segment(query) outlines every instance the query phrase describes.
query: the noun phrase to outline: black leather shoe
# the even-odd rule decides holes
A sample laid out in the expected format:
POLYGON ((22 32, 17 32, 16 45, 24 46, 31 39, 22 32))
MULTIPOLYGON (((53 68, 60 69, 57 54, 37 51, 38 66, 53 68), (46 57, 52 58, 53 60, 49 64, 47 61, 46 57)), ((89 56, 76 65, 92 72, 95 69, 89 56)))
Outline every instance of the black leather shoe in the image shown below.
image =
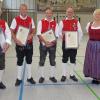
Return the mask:
POLYGON ((62 76, 61 81, 61 82, 65 82, 66 80, 66 76, 62 76))
POLYGON ((49 80, 50 80, 54 83, 58 82, 56 81, 58 80, 54 77, 50 77, 49 80))
POLYGON ((93 79, 92 82, 92 84, 100 84, 100 81, 93 79))
POLYGON ((31 84, 35 84, 37 83, 33 80, 32 76, 30 79, 27 79, 27 83, 28 82, 31 84))
POLYGON ((1 81, 0 84, 0 89, 6 89, 6 87, 1 81))
POLYGON ((70 79, 76 82, 78 82, 78 80, 75 75, 71 76, 70 75, 70 79))
POLYGON ((43 83, 45 79, 42 77, 40 77, 39 82, 39 83, 43 83))
POLYGON ((22 82, 22 80, 16 79, 15 86, 19 86, 22 82))

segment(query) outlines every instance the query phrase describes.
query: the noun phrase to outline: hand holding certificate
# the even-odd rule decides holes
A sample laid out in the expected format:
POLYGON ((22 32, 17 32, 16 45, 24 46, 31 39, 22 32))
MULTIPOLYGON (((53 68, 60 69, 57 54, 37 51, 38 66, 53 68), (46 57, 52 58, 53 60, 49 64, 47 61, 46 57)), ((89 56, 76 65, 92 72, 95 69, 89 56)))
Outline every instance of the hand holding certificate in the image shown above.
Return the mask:
POLYGON ((41 35, 45 41, 52 42, 56 40, 53 30, 51 30, 53 29, 49 30, 41 35))
POLYGON ((27 41, 27 38, 29 33, 29 29, 25 27, 21 26, 19 26, 16 36, 17 39, 20 40, 23 45, 25 45, 27 41))
POLYGON ((78 35, 77 31, 69 31, 65 32, 65 48, 78 48, 79 45, 78 40, 78 35))

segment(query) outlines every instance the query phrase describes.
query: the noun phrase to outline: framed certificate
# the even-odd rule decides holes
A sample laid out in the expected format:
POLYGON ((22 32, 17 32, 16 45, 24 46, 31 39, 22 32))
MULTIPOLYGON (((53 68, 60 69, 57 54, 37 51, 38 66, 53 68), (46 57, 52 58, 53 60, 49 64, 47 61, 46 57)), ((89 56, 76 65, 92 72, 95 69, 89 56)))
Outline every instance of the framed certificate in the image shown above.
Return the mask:
POLYGON ((79 44, 78 39, 78 32, 76 31, 66 31, 65 34, 65 48, 68 48, 66 49, 71 48, 78 48, 79 44))
POLYGON ((23 27, 24 26, 19 26, 18 30, 16 34, 16 38, 21 41, 21 43, 25 45, 27 41, 27 39, 29 32, 29 28, 23 27))
POLYGON ((45 40, 49 42, 52 42, 56 40, 56 38, 52 29, 50 30, 49 30, 46 32, 41 34, 44 39, 45 40))
POLYGON ((3 32, 1 28, 0 29, 0 45, 2 49, 3 47, 4 43, 5 45, 6 40, 3 32))

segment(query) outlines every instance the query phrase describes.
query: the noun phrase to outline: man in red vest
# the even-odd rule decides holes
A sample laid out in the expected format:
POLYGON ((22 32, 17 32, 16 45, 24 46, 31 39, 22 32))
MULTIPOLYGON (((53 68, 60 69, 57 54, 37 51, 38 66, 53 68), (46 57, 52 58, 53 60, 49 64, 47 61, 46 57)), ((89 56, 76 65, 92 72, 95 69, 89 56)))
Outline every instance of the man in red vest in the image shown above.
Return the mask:
POLYGON ((39 83, 43 83, 45 79, 44 76, 44 65, 47 54, 48 52, 49 54, 49 59, 51 67, 49 68, 51 68, 50 72, 51 70, 51 75, 49 79, 53 82, 56 83, 57 81, 54 74, 55 74, 55 68, 56 64, 55 60, 56 54, 56 40, 52 42, 45 40, 41 35, 50 30, 52 30, 55 32, 51 34, 54 34, 57 38, 58 36, 58 26, 55 20, 52 19, 53 13, 51 8, 49 7, 47 7, 45 11, 46 17, 38 22, 37 30, 37 34, 39 38, 40 42, 40 59, 39 63, 40 69, 40 74, 41 76, 39 80, 39 83))
POLYGON ((70 77, 70 79, 72 79, 74 81, 78 81, 78 80, 75 75, 74 71, 76 66, 76 62, 77 48, 72 48, 68 49, 70 48, 65 48, 65 31, 67 35, 67 31, 71 31, 69 32, 73 31, 78 33, 78 36, 79 40, 78 38, 79 42, 78 40, 79 44, 83 34, 81 28, 79 21, 75 18, 73 17, 74 15, 74 11, 72 7, 68 7, 66 10, 66 13, 67 17, 61 21, 60 20, 59 27, 59 33, 62 38, 63 38, 62 43, 62 49, 63 53, 62 60, 62 69, 63 69, 61 81, 64 82, 66 79, 66 73, 69 73, 70 77), (68 64, 68 60, 70 57, 70 67, 68 64), (68 71, 70 72, 65 72, 68 71))
MULTIPOLYGON (((23 65, 24 57, 25 57, 26 64, 27 74, 27 82, 32 83, 30 84, 35 84, 35 82, 32 77, 31 72, 32 57, 33 53, 33 38, 35 31, 35 26, 33 20, 30 16, 27 15, 27 5, 25 4, 21 4, 20 9, 20 15, 15 17, 12 22, 11 24, 11 28, 10 26, 11 30, 13 39, 16 45, 17 62, 18 73, 16 81, 15 86, 19 86, 21 84, 22 80, 23 65), (16 39, 16 35, 18 31, 19 27, 21 27, 21 26, 27 29, 29 29, 29 31, 26 43, 24 46, 23 44, 17 37, 16 39)), ((22 34, 24 34, 23 32, 22 34)))
MULTIPOLYGON (((11 32, 9 28, 7 23, 3 20, 0 19, 0 89, 5 89, 6 87, 2 82, 2 77, 4 72, 5 66, 5 54, 11 44, 11 32)), ((2 12, 0 8, 0 17, 2 12)))

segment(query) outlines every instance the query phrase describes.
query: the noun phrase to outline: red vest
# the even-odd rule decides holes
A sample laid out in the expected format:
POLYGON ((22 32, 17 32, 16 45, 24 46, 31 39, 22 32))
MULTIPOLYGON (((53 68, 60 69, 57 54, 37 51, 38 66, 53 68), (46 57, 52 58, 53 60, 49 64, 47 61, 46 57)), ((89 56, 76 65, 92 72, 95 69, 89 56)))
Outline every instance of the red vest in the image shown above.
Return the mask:
POLYGON ((5 34, 6 25, 5 27, 5 24, 6 22, 4 20, 0 20, 0 27, 5 34))
MULTIPOLYGON (((44 19, 42 19, 41 22, 42 22, 42 26, 41 33, 43 33, 49 30, 49 29, 53 29, 51 30, 55 31, 56 25, 56 21, 52 20, 54 21, 50 21, 50 22, 44 19)), ((39 41, 41 42, 40 38, 39 41)))
POLYGON ((54 20, 50 22, 44 19, 41 20, 42 24, 42 28, 41 33, 43 33, 47 31, 49 30, 47 29, 53 29, 55 31, 56 24, 56 20, 55 22, 54 20))
MULTIPOLYGON (((63 25, 63 27, 62 31, 77 31, 78 27, 77 25, 78 21, 77 19, 68 20, 64 19, 63 21, 62 19, 63 25)), ((65 36, 64 35, 63 40, 65 40, 65 36)))
POLYGON ((89 31, 89 39, 92 40, 100 41, 100 29, 91 29, 92 22, 91 21, 89 28, 88 33, 89 31))
MULTIPOLYGON (((21 16, 17 16, 16 18, 15 16, 16 22, 17 24, 15 30, 15 34, 17 31, 19 26, 22 26, 30 29, 30 34, 32 31, 32 21, 31 17, 27 16, 28 17, 24 20, 19 17, 21 16)), ((28 43, 32 43, 32 40, 29 40, 28 43)), ((24 34, 23 32, 22 34, 24 34)))

